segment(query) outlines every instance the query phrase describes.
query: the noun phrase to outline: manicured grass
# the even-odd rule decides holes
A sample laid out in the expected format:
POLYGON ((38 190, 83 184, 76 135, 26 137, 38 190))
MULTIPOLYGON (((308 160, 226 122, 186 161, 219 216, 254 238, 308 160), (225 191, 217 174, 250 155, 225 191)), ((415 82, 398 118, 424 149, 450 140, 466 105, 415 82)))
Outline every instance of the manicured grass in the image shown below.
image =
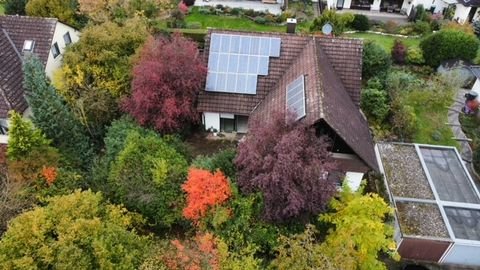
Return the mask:
POLYGON ((200 14, 194 10, 190 14, 186 16, 185 20, 187 23, 198 22, 201 24, 202 28, 208 28, 208 27, 220 29, 229 29, 244 30, 262 32, 285 32, 286 28, 285 26, 267 25, 258 24, 248 18, 244 18, 232 16, 214 15, 208 15, 200 14))
POLYGON ((407 47, 413 46, 417 46, 418 48, 421 39, 419 38, 400 38, 392 36, 387 36, 371 33, 354 33, 352 34, 345 34, 345 36, 350 37, 359 38, 367 40, 370 40, 375 42, 384 48, 385 50, 389 52, 393 46, 394 42, 394 40, 398 38, 399 39, 403 41, 405 45, 409 46, 407 47))

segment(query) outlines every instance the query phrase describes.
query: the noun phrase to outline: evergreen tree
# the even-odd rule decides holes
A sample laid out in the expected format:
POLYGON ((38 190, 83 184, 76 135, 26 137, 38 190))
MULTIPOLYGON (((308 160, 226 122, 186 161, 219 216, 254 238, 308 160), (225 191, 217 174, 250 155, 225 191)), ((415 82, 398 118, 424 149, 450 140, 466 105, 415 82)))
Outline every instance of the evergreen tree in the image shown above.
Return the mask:
POLYGON ((25 15, 25 6, 27 2, 27 0, 5 0, 4 4, 5 10, 5 14, 14 15, 25 15))
POLYGON ((63 98, 57 94, 55 89, 51 84, 44 71, 43 65, 37 57, 30 57, 26 59, 24 66, 24 86, 26 93, 28 103, 32 110, 33 115, 32 120, 36 127, 40 128, 48 138, 52 140, 54 146, 58 148, 61 152, 73 166, 78 166, 83 169, 87 169, 93 157, 93 153, 89 137, 85 133, 84 128, 72 112, 67 106, 63 98))

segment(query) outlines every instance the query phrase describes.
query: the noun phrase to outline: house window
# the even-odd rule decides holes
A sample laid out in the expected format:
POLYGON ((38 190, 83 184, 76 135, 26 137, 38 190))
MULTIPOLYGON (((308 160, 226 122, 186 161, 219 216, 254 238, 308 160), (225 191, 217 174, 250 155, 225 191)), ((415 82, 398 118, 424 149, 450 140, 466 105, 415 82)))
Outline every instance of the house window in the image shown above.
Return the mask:
POLYGON ((52 53, 54 58, 55 58, 60 55, 60 51, 58 45, 58 43, 56 42, 52 45, 51 50, 52 53))
POLYGON ((33 52, 35 42, 32 40, 26 40, 24 41, 23 50, 25 52, 33 52))
POLYGON ((72 43, 71 37, 68 31, 67 33, 63 35, 63 38, 66 46, 72 43))

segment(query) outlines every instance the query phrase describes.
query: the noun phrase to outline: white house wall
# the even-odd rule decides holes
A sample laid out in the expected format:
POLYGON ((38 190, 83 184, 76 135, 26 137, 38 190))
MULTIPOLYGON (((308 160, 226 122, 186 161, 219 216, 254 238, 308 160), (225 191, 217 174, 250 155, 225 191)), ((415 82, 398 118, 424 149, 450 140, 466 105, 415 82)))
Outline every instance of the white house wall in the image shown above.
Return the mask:
POLYGON ((458 264, 465 265, 480 266, 480 245, 471 245, 455 243, 452 248, 444 258, 442 262, 446 264, 458 264))
POLYGON ((45 71, 48 77, 52 78, 55 71, 61 66, 61 62, 62 56, 65 50, 66 45, 64 40, 63 35, 69 31, 72 42, 73 43, 77 42, 79 38, 79 32, 72 27, 71 27, 57 21, 54 34, 52 40, 51 47, 56 41, 58 45, 60 50, 60 55, 55 58, 50 50, 45 71))
POLYGON ((471 7, 466 7, 460 4, 456 4, 456 8, 455 13, 453 17, 453 19, 457 21, 462 24, 467 20, 471 7))
POLYGON ((350 9, 352 0, 344 0, 344 3, 343 8, 346 9, 350 9))
POLYGON ((475 93, 480 94, 480 80, 477 78, 471 90, 477 92, 475 93))
POLYGON ((211 129, 209 128, 215 129, 218 131, 220 131, 220 114, 218 113, 205 112, 204 114, 203 112, 204 117, 203 119, 205 128, 206 130, 211 129))

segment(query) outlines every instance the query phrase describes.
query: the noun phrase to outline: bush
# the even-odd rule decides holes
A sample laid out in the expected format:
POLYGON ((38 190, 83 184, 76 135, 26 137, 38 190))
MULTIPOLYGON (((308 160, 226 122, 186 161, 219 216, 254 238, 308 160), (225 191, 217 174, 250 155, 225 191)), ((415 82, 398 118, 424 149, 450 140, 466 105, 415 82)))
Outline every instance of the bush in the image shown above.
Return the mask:
POLYGON ((414 136, 417 129, 417 120, 415 112, 412 106, 402 104, 401 98, 396 98, 392 103, 392 114, 393 112, 392 121, 392 127, 395 134, 403 141, 410 141, 414 136))
POLYGON ((463 32, 452 30, 442 30, 432 34, 422 40, 420 44, 426 63, 427 64, 434 68, 438 67, 443 61, 453 59, 471 60, 475 58, 479 44, 478 40, 474 35, 470 35, 463 32))
POLYGON ((475 34, 474 27, 473 25, 468 23, 462 24, 460 24, 454 21, 451 21, 446 23, 440 28, 443 30, 449 30, 447 29, 458 31, 464 32, 464 33, 472 35, 475 34))
POLYGON ((320 17, 315 18, 309 30, 316 31, 321 31, 322 28, 327 22, 333 25, 333 35, 341 35, 345 30, 347 25, 349 25, 354 19, 353 14, 348 13, 340 14, 335 12, 335 10, 325 10, 320 17))
POLYGON ((417 21, 425 21, 427 17, 427 15, 424 6, 422 4, 415 6, 415 16, 414 20, 417 21))
POLYGON ((211 171, 209 172, 214 172, 219 169, 228 177, 231 179, 235 178, 236 171, 235 166, 233 162, 236 155, 235 149, 228 149, 217 153, 209 157, 199 156, 193 161, 192 166, 201 169, 205 169, 211 171))
POLYGON ((369 30, 370 26, 369 25, 369 21, 367 16, 360 14, 355 14, 352 22, 351 25, 352 28, 359 31, 365 31, 369 30))
POLYGON ((394 34, 398 32, 398 24, 396 22, 389 20, 391 21, 387 21, 384 25, 385 32, 389 33, 394 34))
POLYGON ((403 43, 401 40, 397 39, 394 41, 394 45, 392 48, 391 53, 393 61, 398 64, 404 64, 406 59, 407 49, 407 48, 403 43))
POLYGON ((170 17, 167 22, 167 27, 172 28, 185 28, 186 24, 184 18, 185 16, 183 12, 177 9, 177 10, 172 11, 170 17))
POLYGON ((413 24, 413 30, 415 34, 419 35, 423 35, 427 34, 431 32, 431 28, 429 23, 424 21, 418 21, 413 24))
POLYGON ((255 23, 264 25, 265 23, 266 25, 267 21, 264 17, 256 17, 254 20, 255 23))
POLYGON ((186 28, 191 29, 200 29, 202 28, 202 24, 199 22, 190 22, 186 24, 186 28))
POLYGON ((425 63, 421 49, 416 47, 412 47, 407 49, 407 55, 406 59, 408 64, 421 65, 425 63))
MULTIPOLYGON (((5 10, 5 14, 14 15, 25 15, 25 9, 26 3, 29 1, 25 0, 5 0, 4 5, 5 10)), ((1 5, 1 0, 0 3, 1 5)))
POLYGON ((410 73, 402 71, 393 71, 388 74, 385 80, 385 88, 392 100, 401 92, 406 92, 420 89, 423 87, 424 81, 418 78, 414 75, 410 73))
POLYGON ((237 16, 242 14, 243 13, 243 9, 241 8, 233 8, 230 13, 232 15, 233 15, 237 16))
POLYGON ((121 149, 112 165, 108 178, 109 182, 117 200, 128 208, 136 211, 142 214, 153 224, 160 228, 168 228, 181 217, 181 206, 183 202, 183 197, 180 189, 180 185, 183 181, 187 170, 187 163, 183 156, 180 154, 164 140, 155 134, 150 132, 145 135, 132 129, 127 134, 126 138, 121 149))
POLYGON ((382 123, 388 114, 389 112, 388 95, 384 90, 371 88, 367 88, 362 91, 361 98, 361 107, 364 112, 376 123, 382 123))
POLYGON ((362 77, 366 80, 375 76, 385 76, 388 72, 391 66, 391 59, 389 54, 380 46, 373 42, 365 42, 363 50, 363 58, 362 77))

